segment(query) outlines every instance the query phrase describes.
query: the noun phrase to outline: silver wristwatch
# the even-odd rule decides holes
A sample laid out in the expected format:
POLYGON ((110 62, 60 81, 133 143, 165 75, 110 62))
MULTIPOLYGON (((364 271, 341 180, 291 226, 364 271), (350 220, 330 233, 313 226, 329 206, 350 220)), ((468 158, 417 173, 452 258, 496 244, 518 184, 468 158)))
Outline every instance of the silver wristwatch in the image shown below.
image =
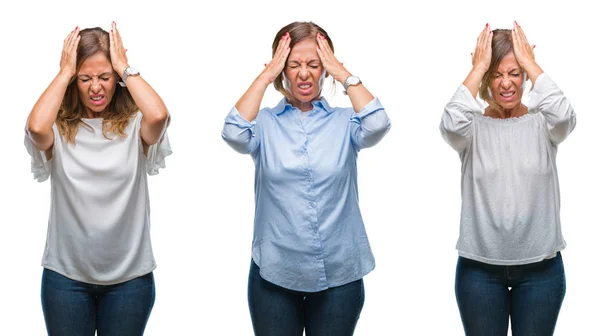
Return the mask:
POLYGON ((352 76, 347 77, 343 84, 344 89, 347 90, 349 86, 354 86, 360 84, 361 82, 360 78, 356 76, 352 76))
POLYGON ((140 72, 136 69, 130 66, 128 66, 124 71, 122 75, 121 76, 122 80, 123 81, 119 82, 121 86, 125 87, 126 85, 125 83, 127 78, 130 76, 139 76, 140 74, 140 72))

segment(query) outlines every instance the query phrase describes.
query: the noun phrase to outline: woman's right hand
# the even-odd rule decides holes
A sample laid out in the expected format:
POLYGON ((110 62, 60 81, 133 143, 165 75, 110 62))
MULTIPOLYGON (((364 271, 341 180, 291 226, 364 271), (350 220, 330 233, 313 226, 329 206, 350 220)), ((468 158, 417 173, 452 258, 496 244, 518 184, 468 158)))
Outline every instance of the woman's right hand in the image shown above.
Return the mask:
POLYGON ((285 67, 285 64, 290 52, 290 43, 291 39, 288 32, 282 36, 280 40, 276 51, 270 63, 266 64, 261 76, 267 79, 269 83, 273 83, 285 67))
POLYGON ((254 120, 257 117, 262 99, 268 86, 280 75, 285 67, 286 62, 290 52, 290 43, 291 39, 288 32, 281 37, 276 50, 270 63, 265 64, 265 68, 244 94, 238 101, 235 106, 238 111, 243 118, 250 122, 254 120))
POLYGON ((485 74, 488 70, 491 64, 493 31, 491 31, 489 24, 486 24, 485 28, 480 34, 477 40, 477 44, 474 53, 471 53, 473 67, 467 77, 463 82, 463 85, 468 88, 473 97, 476 98, 481 83, 485 74))
POLYGON ((60 73, 65 76, 69 76, 69 79, 76 75, 76 71, 77 49, 80 38, 79 31, 79 27, 77 27, 64 39, 62 54, 60 62, 60 73))
POLYGON ((42 94, 32 109, 27 120, 26 129, 28 135, 36 148, 41 151, 46 151, 46 158, 51 159, 54 140, 54 132, 52 127, 55 122, 61 106, 64 96, 72 77, 76 75, 77 48, 80 39, 78 26, 64 39, 62 54, 60 62, 60 70, 48 87, 42 94))
POLYGON ((479 36, 477 40, 477 44, 474 53, 472 53, 472 64, 474 68, 476 68, 484 73, 488 70, 491 62, 492 54, 492 47, 493 31, 491 31, 488 23, 479 36))

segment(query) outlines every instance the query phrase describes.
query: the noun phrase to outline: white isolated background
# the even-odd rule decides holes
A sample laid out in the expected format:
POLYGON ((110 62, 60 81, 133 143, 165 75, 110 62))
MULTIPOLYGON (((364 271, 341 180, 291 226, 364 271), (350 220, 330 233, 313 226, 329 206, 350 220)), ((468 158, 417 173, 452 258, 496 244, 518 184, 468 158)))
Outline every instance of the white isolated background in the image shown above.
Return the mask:
MULTIPOLYGON (((563 90, 578 113, 578 126, 559 149, 558 164, 561 187, 563 232, 569 246, 563 253, 567 277, 567 291, 555 335, 600 335, 598 322, 600 295, 598 263, 600 180, 598 125, 598 28, 595 24, 597 12, 578 1, 356 1, 110 1, 90 2, 58 0, 5 2, 0 5, 2 123, 0 181, 0 335, 45 335, 40 299, 41 258, 46 236, 50 182, 36 183, 30 173, 30 161, 23 144, 23 128, 30 109, 58 71, 63 39, 76 26, 110 28, 110 21, 116 20, 128 52, 129 60, 164 99, 173 117, 169 132, 174 154, 167 159, 167 168, 149 179, 152 209, 152 239, 158 267, 155 271, 157 298, 145 335, 253 335, 246 297, 253 223, 253 164, 250 157, 237 154, 220 139, 224 117, 271 58, 271 44, 278 29, 293 21, 313 21, 322 26, 333 40, 339 60, 381 100, 392 121, 392 130, 380 144, 359 154, 360 205, 377 263, 376 269, 365 278, 366 300, 355 335, 463 335, 453 290, 460 206, 460 165, 458 155, 440 138, 438 126, 443 107, 470 70, 470 55, 479 33, 488 22, 494 28, 511 28, 513 19, 519 22, 535 48, 537 62, 563 90)), ((351 106, 338 84, 336 96, 327 87, 323 94, 336 106, 351 106)), ((262 106, 274 106, 282 96, 270 86, 262 106)))

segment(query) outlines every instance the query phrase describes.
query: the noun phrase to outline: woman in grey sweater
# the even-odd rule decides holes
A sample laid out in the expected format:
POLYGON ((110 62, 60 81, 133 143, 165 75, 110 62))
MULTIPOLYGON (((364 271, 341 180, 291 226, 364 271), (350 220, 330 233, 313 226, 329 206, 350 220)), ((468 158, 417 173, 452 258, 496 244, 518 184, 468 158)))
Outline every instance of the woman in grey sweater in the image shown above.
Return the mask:
POLYGON ((466 335, 507 335, 510 317, 513 335, 552 335, 565 293, 565 276, 560 252, 566 245, 562 237, 559 212, 560 200, 556 162, 557 146, 572 132, 576 122, 574 111, 562 92, 535 61, 533 51, 519 25, 515 22, 512 30, 504 29, 491 30, 488 24, 479 36, 472 61, 472 70, 446 106, 441 120, 440 129, 444 140, 459 153, 462 165, 462 204, 460 234, 457 245, 459 256, 456 274, 455 293, 466 335), (528 106, 521 102, 527 79, 533 84, 528 106), (478 93, 488 106, 484 107, 476 99, 478 93))

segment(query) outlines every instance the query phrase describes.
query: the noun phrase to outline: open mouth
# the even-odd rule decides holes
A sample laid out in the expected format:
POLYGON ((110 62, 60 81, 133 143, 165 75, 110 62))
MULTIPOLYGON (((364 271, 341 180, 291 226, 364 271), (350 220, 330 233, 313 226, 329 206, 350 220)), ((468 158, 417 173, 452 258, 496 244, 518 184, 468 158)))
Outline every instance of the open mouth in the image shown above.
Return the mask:
POLYGON ((104 103, 105 99, 105 96, 103 95, 92 95, 94 96, 90 96, 90 101, 91 99, 92 104, 96 105, 100 105, 104 103))
POLYGON ((511 100, 515 97, 516 93, 515 91, 510 91, 508 92, 504 92, 500 93, 500 97, 504 99, 505 100, 511 100))
POLYGON ((313 84, 309 82, 301 82, 300 84, 299 82, 297 86, 298 88, 302 94, 309 94, 312 92, 313 84))

